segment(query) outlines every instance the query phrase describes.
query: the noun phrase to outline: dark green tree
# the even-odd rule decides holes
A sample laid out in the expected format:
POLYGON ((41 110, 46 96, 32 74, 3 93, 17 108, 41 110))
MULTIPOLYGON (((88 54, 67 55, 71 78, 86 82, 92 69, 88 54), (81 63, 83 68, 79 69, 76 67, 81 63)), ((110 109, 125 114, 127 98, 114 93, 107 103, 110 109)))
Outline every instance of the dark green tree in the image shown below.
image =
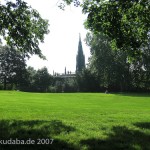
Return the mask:
POLYGON ((70 5, 72 3, 74 3, 74 6, 78 7, 78 5, 79 7, 81 3, 80 0, 62 0, 58 1, 59 3, 58 2, 58 7, 63 10, 65 10, 66 3, 68 5, 70 5))
POLYGON ((35 80, 34 78, 37 72, 33 67, 29 66, 28 68, 27 66, 26 72, 27 70, 27 75, 26 82, 27 80, 26 84, 27 83, 25 87, 21 89, 24 91, 28 91, 31 92, 36 91, 36 88, 34 84, 35 80))
POLYGON ((112 90, 120 90, 122 91, 127 89, 130 84, 130 79, 129 64, 127 61, 127 56, 125 52, 119 51, 113 51, 111 48, 110 43, 110 39, 102 33, 98 35, 92 34, 88 33, 90 34, 87 34, 86 41, 88 45, 89 46, 90 46, 91 53, 91 57, 89 60, 89 66, 92 73, 96 74, 96 76, 98 76, 100 86, 103 90, 104 87, 105 89, 109 88, 112 90))
POLYGON ((142 50, 142 46, 146 44, 147 44, 148 37, 148 33, 150 30, 150 21, 149 23, 150 17, 150 1, 148 0, 110 0, 106 1, 100 0, 94 0, 90 1, 86 1, 83 6, 83 11, 88 14, 86 25, 91 30, 96 33, 98 32, 102 32, 107 35, 111 38, 112 45, 119 50, 126 51, 128 55, 132 58, 139 58, 143 52, 142 50))
POLYGON ((41 57, 44 58, 39 47, 39 42, 43 42, 44 40, 44 36, 46 33, 47 35, 49 31, 48 28, 48 21, 41 18, 40 14, 34 9, 30 6, 26 5, 28 4, 22 0, 16 0, 16 2, 13 2, 8 0, 8 1, 5 2, 5 4, 0 3, 0 36, 1 36, 6 40, 7 44, 8 45, 13 46, 19 50, 23 52, 27 55, 30 54, 36 54, 41 57))
POLYGON ((99 79, 96 74, 92 73, 93 72, 89 69, 91 68, 87 68, 83 70, 82 69, 82 73, 81 71, 80 73, 76 75, 77 85, 78 85, 77 87, 77 91, 80 92, 97 92, 101 90, 100 88, 99 79))
POLYGON ((0 49, 0 75, 1 81, 3 84, 4 85, 3 88, 5 91, 7 88, 7 84, 11 84, 11 85, 15 84, 18 88, 22 83, 22 85, 25 84, 26 76, 27 75, 26 68, 26 63, 23 54, 18 51, 13 47, 9 48, 11 47, 5 46, 1 46, 0 49))
MULTIPOLYGON (((142 47, 147 44, 148 38, 148 33, 150 30, 150 1, 148 0, 83 0, 83 4, 81 5, 85 14, 87 14, 87 20, 85 24, 86 27, 95 33, 99 33, 100 32, 106 34, 111 40, 111 46, 115 49, 122 51, 126 51, 128 55, 131 60, 135 58, 140 58, 142 53, 143 53, 142 47)), ((72 2, 76 2, 76 0, 64 0, 67 4, 71 4, 72 2)))
POLYGON ((45 67, 43 68, 38 70, 35 75, 34 78, 34 85, 36 89, 36 91, 41 92, 47 92, 48 91, 48 87, 51 85, 52 81, 52 77, 48 72, 47 68, 45 67))
POLYGON ((134 89, 135 89, 139 91, 149 91, 150 89, 150 42, 148 42, 147 46, 143 47, 143 53, 142 58, 141 60, 133 61, 130 68, 132 71, 132 82, 134 89))
POLYGON ((65 80, 64 78, 63 87, 63 91, 66 92, 77 92, 77 87, 78 89, 76 78, 66 78, 65 80))
POLYGON ((150 61, 150 57, 149 42, 146 47, 143 47, 143 55, 141 55, 141 59, 132 61, 132 63, 127 61, 127 56, 126 52, 120 51, 113 51, 110 45, 110 40, 106 35, 102 34, 92 34, 88 33, 87 36, 86 41, 90 48, 91 52, 91 56, 89 60, 89 63, 90 71, 98 76, 100 85, 102 87, 109 88, 112 92, 112 90, 119 91, 149 91, 150 89, 150 61))
POLYGON ((149 36, 149 40, 147 46, 145 48, 143 56, 143 60, 142 63, 143 61, 144 73, 144 78, 145 88, 146 86, 149 91, 150 89, 150 34, 149 36))

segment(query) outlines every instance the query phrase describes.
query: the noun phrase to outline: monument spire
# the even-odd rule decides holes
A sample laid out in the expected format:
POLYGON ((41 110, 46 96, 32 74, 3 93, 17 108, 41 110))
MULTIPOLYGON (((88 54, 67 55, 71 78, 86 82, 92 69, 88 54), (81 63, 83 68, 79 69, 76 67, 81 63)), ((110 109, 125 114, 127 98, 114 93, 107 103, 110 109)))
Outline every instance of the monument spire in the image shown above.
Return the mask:
POLYGON ((81 72, 85 67, 85 57, 83 51, 81 38, 81 34, 79 32, 79 39, 78 48, 78 52, 76 58, 76 72, 81 72))

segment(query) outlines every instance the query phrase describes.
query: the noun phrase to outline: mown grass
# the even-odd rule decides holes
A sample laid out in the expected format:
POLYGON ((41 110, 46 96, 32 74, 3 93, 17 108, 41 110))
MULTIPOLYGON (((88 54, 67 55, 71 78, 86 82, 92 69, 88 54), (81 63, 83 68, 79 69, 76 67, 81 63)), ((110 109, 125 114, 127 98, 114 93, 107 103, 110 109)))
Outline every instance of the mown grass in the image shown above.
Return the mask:
POLYGON ((28 149, 36 150, 40 149, 49 150, 49 149, 56 150, 105 150, 150 150, 150 94, 119 94, 81 93, 67 94, 63 93, 57 94, 51 94, 29 93, 6 91, 0 91, 0 140, 9 139, 32 139, 36 141, 38 138, 43 139, 54 139, 53 144, 49 144, 39 145, 35 144, 31 145, 0 145, 1 150, 9 149, 13 150, 28 149))

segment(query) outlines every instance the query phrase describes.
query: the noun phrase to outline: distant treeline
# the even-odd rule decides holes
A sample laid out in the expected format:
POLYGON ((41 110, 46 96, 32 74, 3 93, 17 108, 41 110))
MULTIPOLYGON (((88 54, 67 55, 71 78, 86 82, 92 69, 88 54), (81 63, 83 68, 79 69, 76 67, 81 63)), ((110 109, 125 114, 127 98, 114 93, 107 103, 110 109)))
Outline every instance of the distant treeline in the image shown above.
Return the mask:
POLYGON ((32 92, 104 92, 108 89, 108 92, 146 92, 150 91, 150 54, 149 47, 145 47, 145 53, 142 55, 141 60, 135 60, 129 63, 128 58, 125 52, 115 51, 111 50, 108 40, 105 36, 101 35, 97 36, 91 35, 87 36, 89 46, 91 47, 91 56, 87 68, 76 74, 76 77, 70 77, 66 78, 53 76, 49 74, 47 68, 45 67, 36 71, 33 67, 27 67, 26 62, 25 56, 20 52, 15 49, 16 48, 5 46, 0 46, 0 90, 16 90, 32 92))

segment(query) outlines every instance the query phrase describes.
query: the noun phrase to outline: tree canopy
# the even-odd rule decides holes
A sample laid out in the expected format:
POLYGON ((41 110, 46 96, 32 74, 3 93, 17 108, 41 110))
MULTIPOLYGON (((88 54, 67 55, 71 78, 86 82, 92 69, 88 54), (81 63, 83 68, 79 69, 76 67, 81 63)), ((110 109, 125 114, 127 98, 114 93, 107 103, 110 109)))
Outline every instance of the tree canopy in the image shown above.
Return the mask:
POLYGON ((105 35, 101 33, 98 34, 88 33, 86 39, 86 41, 89 47, 90 47, 91 55, 88 66, 89 66, 89 69, 94 75, 95 73, 99 81, 100 87, 103 87, 108 88, 112 91, 134 91, 140 91, 144 90, 146 91, 150 90, 150 77, 149 79, 150 73, 150 67, 149 69, 150 63, 150 49, 148 49, 148 45, 144 50, 144 54, 142 55, 142 59, 137 60, 130 63, 128 63, 127 58, 127 53, 123 51, 113 51, 110 45, 110 38, 109 38, 105 35))
POLYGON ((122 50, 127 51, 129 56, 134 57, 139 56, 142 52, 142 45, 146 43, 148 39, 148 33, 150 30, 150 22, 149 24, 150 16, 150 2, 147 0, 125 0, 127 1, 120 0, 114 1, 116 0, 103 1, 93 0, 96 2, 91 4, 90 2, 85 3, 83 7, 83 11, 88 14, 88 16, 86 24, 88 28, 95 32, 99 32, 100 31, 104 33, 110 37, 117 48, 122 50))
MULTIPOLYGON (((110 37, 111 39, 112 47, 118 50, 126 51, 129 57, 132 58, 139 58, 143 52, 143 48, 142 50, 143 45, 147 44, 148 39, 148 35, 150 31, 150 1, 148 0, 83 0, 83 4, 81 5, 84 13, 88 15, 87 18, 85 25, 86 27, 95 33, 103 33, 110 37)), ((64 0, 68 4, 73 3, 71 2, 75 2, 78 0, 64 0)))
POLYGON ((49 74, 47 68, 45 67, 40 69, 36 72, 36 73, 34 77, 34 83, 37 88, 36 90, 42 92, 46 92, 47 91, 52 79, 51 75, 49 74))
POLYGON ((7 84, 11 84, 13 86, 14 83, 17 87, 18 86, 21 84, 23 85, 26 79, 26 64, 24 56, 18 51, 15 48, 11 47, 11 48, 7 46, 0 46, 0 83, 3 83, 4 87, 2 88, 5 89, 7 88, 7 84))
POLYGON ((49 31, 48 28, 48 21, 43 19, 42 18, 38 12, 30 6, 26 5, 28 4, 22 0, 16 0, 16 2, 13 2, 8 0, 8 1, 5 2, 5 4, 0 3, 0 36, 4 38, 6 40, 7 44, 7 45, 16 47, 17 49, 23 52, 24 52, 25 55, 31 54, 35 54, 42 58, 44 58, 41 51, 39 47, 39 42, 44 42, 44 36, 46 33, 47 35, 49 31))

